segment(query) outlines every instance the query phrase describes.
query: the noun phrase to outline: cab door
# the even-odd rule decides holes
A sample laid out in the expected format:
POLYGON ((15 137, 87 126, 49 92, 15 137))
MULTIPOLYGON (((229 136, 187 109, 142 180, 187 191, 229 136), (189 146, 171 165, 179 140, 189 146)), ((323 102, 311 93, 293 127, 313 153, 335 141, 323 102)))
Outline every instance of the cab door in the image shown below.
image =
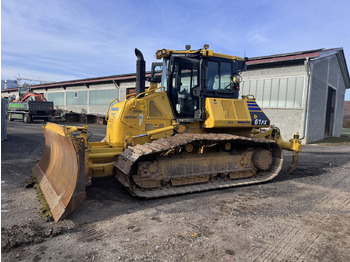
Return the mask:
POLYGON ((194 119, 198 113, 199 109, 199 92, 196 91, 199 90, 199 63, 198 59, 185 58, 181 57, 173 57, 173 63, 172 70, 170 73, 170 78, 168 83, 168 87, 169 97, 175 114, 178 119, 194 119))

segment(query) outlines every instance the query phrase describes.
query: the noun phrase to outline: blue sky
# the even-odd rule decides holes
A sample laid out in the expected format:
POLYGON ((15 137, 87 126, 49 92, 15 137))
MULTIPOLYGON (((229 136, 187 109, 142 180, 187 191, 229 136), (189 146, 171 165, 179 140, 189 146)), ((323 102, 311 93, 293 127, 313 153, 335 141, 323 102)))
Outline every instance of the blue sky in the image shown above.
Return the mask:
MULTIPOLYGON (((24 78, 57 81, 103 76, 135 72, 135 62, 134 47, 138 48, 143 52, 149 71, 151 62, 155 61, 154 54, 157 49, 165 48, 174 49, 184 49, 185 44, 191 44, 193 49, 201 48, 205 42, 216 52, 251 57, 322 48, 343 47, 348 65, 350 64, 350 0, 321 0, 315 1, 295 0, 291 1, 261 0, 230 0, 201 1, 193 0, 168 0, 49 0, 1 0, 1 79, 12 79, 19 74, 24 78)), ((346 100, 350 100, 350 89, 346 95, 346 100)))

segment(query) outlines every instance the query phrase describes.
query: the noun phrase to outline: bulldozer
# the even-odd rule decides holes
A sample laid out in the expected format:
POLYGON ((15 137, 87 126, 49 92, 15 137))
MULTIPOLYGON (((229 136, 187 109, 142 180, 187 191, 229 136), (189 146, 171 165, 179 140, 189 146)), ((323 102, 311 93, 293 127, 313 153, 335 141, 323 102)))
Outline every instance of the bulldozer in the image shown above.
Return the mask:
POLYGON ((58 221, 65 218, 86 199, 85 187, 91 184, 91 178, 115 176, 133 196, 144 198, 155 198, 266 182, 277 176, 282 169, 283 159, 283 149, 293 151, 293 159, 288 169, 289 173, 298 163, 298 154, 302 149, 301 141, 297 133, 288 142, 283 140, 279 129, 271 125, 269 119, 258 105, 254 96, 247 94, 239 98, 239 87, 242 80, 241 72, 245 71, 247 58, 216 53, 206 45, 200 49, 192 51, 190 45, 183 50, 160 49, 154 55, 163 62, 152 63, 150 74, 145 72, 145 62, 141 51, 135 48, 136 60, 136 93, 127 95, 124 101, 114 99, 109 105, 106 115, 107 124, 105 141, 97 142, 89 142, 87 138, 87 126, 66 126, 49 123, 42 127, 45 137, 45 149, 42 157, 32 170, 51 210, 54 220, 58 221), (149 88, 145 88, 146 79, 149 83, 149 88))

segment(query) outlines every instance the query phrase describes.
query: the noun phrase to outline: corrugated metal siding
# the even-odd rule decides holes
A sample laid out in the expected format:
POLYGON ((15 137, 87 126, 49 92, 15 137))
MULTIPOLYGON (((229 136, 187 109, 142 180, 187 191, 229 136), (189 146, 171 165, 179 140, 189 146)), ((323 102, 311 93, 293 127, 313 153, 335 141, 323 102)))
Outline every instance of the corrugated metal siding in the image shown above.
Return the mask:
POLYGON ((114 90, 90 90, 89 97, 89 104, 92 105, 109 105, 109 104, 113 99, 118 98, 118 93, 119 93, 117 89, 112 89, 114 90))
POLYGON ((54 93, 47 93, 47 99, 48 101, 52 101, 54 102, 54 106, 59 105, 64 105, 64 92, 58 92, 54 93))
POLYGON ((87 105, 87 91, 78 91, 74 92, 66 92, 66 99, 67 105, 87 105))
POLYGON ((294 76, 292 77, 278 77, 267 79, 248 79, 243 81, 241 85, 241 95, 245 95, 250 94, 254 95, 258 103, 261 107, 268 108, 302 108, 302 99, 304 87, 304 76, 294 76))

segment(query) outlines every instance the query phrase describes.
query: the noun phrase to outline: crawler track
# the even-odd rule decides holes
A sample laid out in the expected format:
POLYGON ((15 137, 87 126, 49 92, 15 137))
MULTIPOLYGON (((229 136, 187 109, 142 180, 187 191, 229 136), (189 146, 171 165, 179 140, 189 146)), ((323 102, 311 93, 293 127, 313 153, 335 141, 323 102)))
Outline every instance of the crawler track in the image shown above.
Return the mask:
POLYGON ((127 148, 118 158, 116 165, 116 177, 134 195, 145 198, 152 198, 197 192, 230 187, 247 185, 269 181, 278 175, 282 167, 283 159, 283 153, 278 144, 271 140, 245 137, 227 134, 214 134, 177 134, 173 136, 156 140, 152 142, 127 148), (260 155, 258 151, 264 151, 260 155))

